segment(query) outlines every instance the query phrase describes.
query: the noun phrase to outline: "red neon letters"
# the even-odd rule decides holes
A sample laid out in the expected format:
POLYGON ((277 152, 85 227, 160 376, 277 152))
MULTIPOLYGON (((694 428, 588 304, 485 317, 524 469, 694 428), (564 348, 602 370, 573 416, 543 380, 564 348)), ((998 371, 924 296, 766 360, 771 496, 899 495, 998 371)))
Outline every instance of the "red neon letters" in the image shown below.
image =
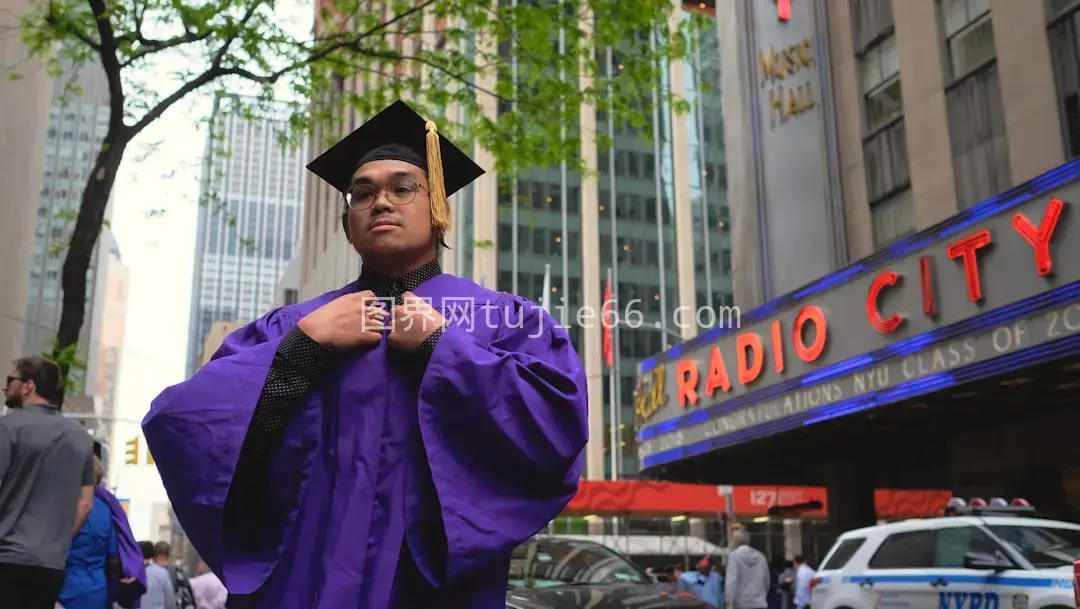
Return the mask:
MULTIPOLYGON (((1049 247, 1057 225, 1064 211, 1065 202, 1057 198, 1051 198, 1038 228, 1023 214, 1017 212, 1013 217, 1011 223, 1016 233, 1031 246, 1035 255, 1037 276, 1045 277, 1053 273, 1053 262, 1049 247)), ((983 229, 946 245, 946 254, 951 260, 962 259, 969 299, 973 302, 980 302, 983 297, 981 287, 978 251, 992 244, 992 236, 989 229, 983 229)), ((895 313, 888 318, 882 318, 877 306, 880 293, 884 288, 896 285, 903 276, 892 271, 884 271, 875 278, 870 287, 865 303, 868 322, 877 331, 885 334, 895 331, 900 325, 904 315, 895 313)), ((923 255, 918 258, 923 315, 929 319, 935 318, 938 314, 931 257, 923 255)))
POLYGON ((795 350, 800 359, 808 363, 816 360, 824 350, 827 336, 827 327, 824 314, 818 306, 808 305, 802 308, 795 321, 793 332, 793 338, 795 350), (804 344, 803 329, 807 322, 813 322, 815 329, 815 335, 814 342, 808 347, 804 344))
POLYGON ((792 0, 777 0, 777 9, 778 19, 782 21, 789 21, 791 18, 791 12, 792 8, 791 4, 792 0))
POLYGON ((729 391, 731 387, 729 378, 719 347, 714 346, 711 350, 710 354, 709 371, 706 387, 706 393, 710 398, 718 388, 725 392, 729 391))
POLYGON ((736 351, 737 373, 739 382, 744 385, 748 385, 756 380, 760 375, 763 365, 763 350, 761 338, 756 333, 746 332, 738 336, 736 340, 736 351))
POLYGON ((685 408, 688 400, 691 406, 696 404, 698 400, 698 396, 696 390, 698 379, 698 370, 696 365, 690 360, 682 360, 676 364, 677 393, 680 405, 685 408))
POLYGON ((948 245, 946 251, 950 259, 962 258, 963 260, 969 298, 973 302, 979 302, 982 298, 977 255, 978 250, 990 244, 992 240, 990 230, 984 229, 948 245))
MULTIPOLYGON (((785 330, 782 320, 773 318, 769 323, 768 343, 764 342, 764 331, 760 334, 751 331, 741 332, 735 337, 734 348, 737 382, 745 387, 757 382, 765 371, 765 356, 773 357, 773 369, 778 374, 785 373, 785 330)), ((701 376, 706 376, 704 392, 710 399, 718 391, 731 392, 732 386, 724 357, 732 357, 732 352, 723 353, 720 346, 712 346, 709 355, 707 375, 701 375, 696 360, 689 356, 676 363, 676 391, 680 406, 686 408, 697 405, 700 399, 698 386, 701 376)), ((1045 277, 1053 273, 1053 261, 1049 246, 1066 205, 1060 199, 1052 198, 1038 227, 1022 214, 1014 214, 1011 227, 1033 248, 1038 276, 1045 277)), ((791 346, 799 359, 808 364, 821 359, 827 344, 828 330, 825 314, 817 305, 806 305, 800 309, 788 334, 791 346)), ((962 260, 968 298, 977 303, 983 299, 980 277, 979 252, 994 242, 990 229, 982 229, 946 245, 945 252, 950 260, 962 260)), ((902 288, 903 275, 893 270, 883 270, 872 280, 864 303, 868 322, 874 330, 882 334, 890 334, 900 329, 912 313, 902 310, 893 312, 885 317, 879 308, 882 292, 887 288, 902 288)), ((931 255, 923 255, 918 258, 922 313, 930 320, 938 315, 931 255)))
POLYGON ((883 319, 878 309, 877 303, 881 290, 887 287, 896 285, 901 275, 893 271, 883 271, 873 280, 867 296, 865 306, 868 319, 872 328, 883 334, 887 334, 896 330, 903 322, 905 318, 894 312, 888 319, 883 319))
MULTIPOLYGON (((738 334, 735 338, 734 352, 737 382, 746 387, 760 379, 765 370, 765 359, 767 355, 773 358, 773 368, 778 374, 785 371, 785 337, 781 320, 775 318, 770 324, 770 334, 768 343, 757 333, 748 331, 738 334)), ((726 393, 731 391, 732 386, 723 353, 718 345, 710 349, 707 375, 700 375, 698 362, 690 356, 675 363, 676 391, 680 406, 686 408, 699 404, 699 385, 701 376, 705 377, 704 393, 711 398, 719 391, 726 393)), ((812 363, 821 357, 827 345, 828 333, 827 323, 824 312, 818 306, 808 305, 801 308, 794 321, 788 340, 799 358, 804 362, 812 363)), ((726 357, 731 357, 732 353, 728 352, 726 357)))
POLYGON ((1041 278, 1052 274, 1052 261, 1049 249, 1049 244, 1065 204, 1057 198, 1052 198, 1045 213, 1042 221, 1038 229, 1021 213, 1017 213, 1012 220, 1012 226, 1034 249, 1037 273, 1041 278))
POLYGON ((920 266, 920 273, 922 293, 922 303, 924 316, 931 319, 937 316, 933 279, 931 272, 930 259, 926 255, 919 258, 920 266))
POLYGON ((784 361, 781 323, 778 318, 772 322, 771 326, 772 346, 774 354, 774 368, 777 373, 783 373, 784 369, 784 361))

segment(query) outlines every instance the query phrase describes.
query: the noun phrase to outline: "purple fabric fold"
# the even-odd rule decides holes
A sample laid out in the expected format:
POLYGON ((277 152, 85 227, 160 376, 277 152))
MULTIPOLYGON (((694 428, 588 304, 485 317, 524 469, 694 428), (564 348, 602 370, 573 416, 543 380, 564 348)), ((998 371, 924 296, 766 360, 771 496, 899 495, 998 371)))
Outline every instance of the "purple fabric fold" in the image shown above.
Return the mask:
POLYGON ((109 506, 117 540, 117 548, 121 571, 121 579, 135 578, 134 582, 126 583, 113 579, 109 583, 110 599, 127 609, 138 608, 140 599, 147 589, 145 566, 142 550, 133 536, 125 511, 114 495, 103 487, 97 486, 94 493, 109 506))

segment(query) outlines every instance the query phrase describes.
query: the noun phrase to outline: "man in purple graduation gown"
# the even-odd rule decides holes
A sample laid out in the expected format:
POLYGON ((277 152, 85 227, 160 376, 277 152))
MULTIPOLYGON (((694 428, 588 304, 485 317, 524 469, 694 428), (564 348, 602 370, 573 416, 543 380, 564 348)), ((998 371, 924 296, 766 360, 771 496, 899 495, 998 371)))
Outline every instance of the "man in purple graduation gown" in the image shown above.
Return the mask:
POLYGON ((523 298, 489 290, 465 279, 441 273, 437 260, 442 234, 450 223, 446 198, 484 172, 402 102, 396 102, 308 166, 345 196, 342 228, 364 263, 358 281, 304 303, 277 308, 230 335, 210 362, 188 381, 168 388, 154 401, 142 427, 177 516, 197 550, 230 589, 230 607, 290 609, 501 609, 504 605, 511 550, 555 518, 576 491, 587 434, 587 391, 583 369, 566 333, 543 310, 523 298))

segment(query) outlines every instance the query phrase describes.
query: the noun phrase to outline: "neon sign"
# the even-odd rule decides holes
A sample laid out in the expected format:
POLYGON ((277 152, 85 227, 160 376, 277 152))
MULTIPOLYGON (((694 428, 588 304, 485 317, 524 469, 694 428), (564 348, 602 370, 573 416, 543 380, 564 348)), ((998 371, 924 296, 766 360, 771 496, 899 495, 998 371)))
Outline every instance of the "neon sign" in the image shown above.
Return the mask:
POLYGON ((778 19, 785 22, 791 20, 791 4, 792 0, 777 0, 777 11, 778 19))
MULTIPOLYGON (((1038 227, 1022 213, 1015 213, 1011 223, 1012 227, 1031 248, 1034 255, 1035 273, 1040 277, 1047 277, 1053 273, 1053 262, 1050 252, 1050 243, 1066 204, 1058 198, 1051 198, 1038 227)), ((978 253, 994 243, 990 229, 982 229, 947 244, 946 249, 947 257, 962 266, 969 300, 974 303, 983 301, 983 294, 978 253)), ((898 285, 903 276, 887 268, 880 272, 872 282, 865 301, 866 316, 872 328, 882 334, 890 334, 902 326, 905 320, 901 314, 895 312, 884 318, 878 308, 879 296, 883 290, 898 285)), ((937 305, 930 256, 920 256, 919 267, 923 314, 928 318, 937 316, 937 305)))

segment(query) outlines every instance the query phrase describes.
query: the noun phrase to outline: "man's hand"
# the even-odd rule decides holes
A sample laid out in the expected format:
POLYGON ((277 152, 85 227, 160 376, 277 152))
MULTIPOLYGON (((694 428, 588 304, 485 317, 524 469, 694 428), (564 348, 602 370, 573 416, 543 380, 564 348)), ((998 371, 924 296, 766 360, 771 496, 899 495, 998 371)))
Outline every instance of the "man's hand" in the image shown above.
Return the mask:
POLYGON ((298 323, 298 328, 325 348, 337 350, 375 346, 380 342, 387 313, 378 306, 378 301, 372 291, 367 290, 356 293, 346 294, 324 305, 302 318, 298 323))
POLYGON ((402 351, 411 352, 417 351, 426 338, 442 326, 446 321, 442 314, 431 307, 429 303, 410 292, 405 292, 402 305, 394 306, 393 322, 388 339, 388 344, 402 351))

